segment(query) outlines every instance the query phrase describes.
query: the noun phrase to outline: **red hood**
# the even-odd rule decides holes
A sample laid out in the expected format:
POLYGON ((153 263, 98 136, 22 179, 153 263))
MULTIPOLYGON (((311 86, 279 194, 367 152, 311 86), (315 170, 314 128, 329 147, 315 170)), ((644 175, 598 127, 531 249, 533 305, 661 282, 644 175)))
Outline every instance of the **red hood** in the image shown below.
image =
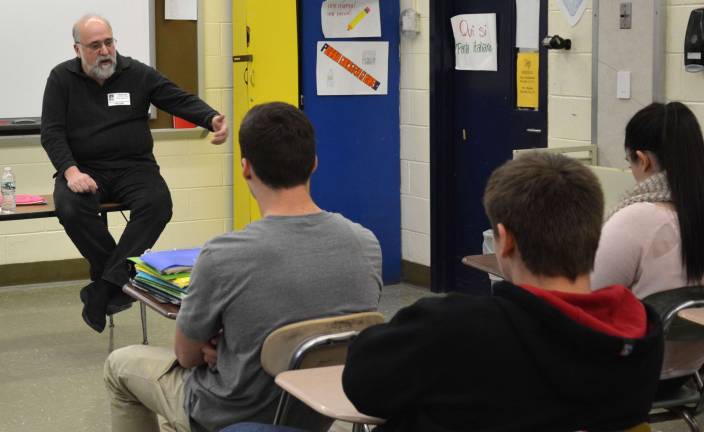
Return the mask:
POLYGON ((521 285, 521 287, 542 299, 575 321, 594 330, 617 337, 632 338, 641 338, 645 336, 647 328, 647 316, 643 304, 626 288, 620 285, 615 285, 604 288, 589 294, 583 294, 546 290, 528 285, 521 285))

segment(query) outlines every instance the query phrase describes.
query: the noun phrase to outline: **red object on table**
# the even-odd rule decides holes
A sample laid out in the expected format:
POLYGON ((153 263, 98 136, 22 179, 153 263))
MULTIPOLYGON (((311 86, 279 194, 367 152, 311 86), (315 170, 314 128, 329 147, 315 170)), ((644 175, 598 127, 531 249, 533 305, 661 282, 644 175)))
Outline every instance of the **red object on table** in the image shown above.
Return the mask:
POLYGON ((173 127, 178 129, 185 128, 195 128, 196 126, 195 124, 176 116, 173 116, 173 127))

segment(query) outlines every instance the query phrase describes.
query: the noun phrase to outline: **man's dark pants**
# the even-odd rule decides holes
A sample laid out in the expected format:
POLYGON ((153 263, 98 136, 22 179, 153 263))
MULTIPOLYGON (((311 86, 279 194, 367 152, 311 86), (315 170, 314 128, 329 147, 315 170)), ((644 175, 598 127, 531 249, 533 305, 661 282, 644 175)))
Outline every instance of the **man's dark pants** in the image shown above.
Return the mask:
POLYGON ((98 191, 94 194, 88 193, 76 194, 69 189, 63 175, 57 176, 53 195, 58 219, 77 248, 90 264, 90 278, 95 281, 102 279, 120 288, 128 280, 127 257, 140 255, 154 244, 172 216, 172 203, 169 190, 156 165, 136 165, 123 169, 96 171, 80 167, 81 171, 91 176, 98 184, 98 191), (130 210, 129 221, 117 244, 98 214, 99 205, 106 202, 119 202, 130 210))

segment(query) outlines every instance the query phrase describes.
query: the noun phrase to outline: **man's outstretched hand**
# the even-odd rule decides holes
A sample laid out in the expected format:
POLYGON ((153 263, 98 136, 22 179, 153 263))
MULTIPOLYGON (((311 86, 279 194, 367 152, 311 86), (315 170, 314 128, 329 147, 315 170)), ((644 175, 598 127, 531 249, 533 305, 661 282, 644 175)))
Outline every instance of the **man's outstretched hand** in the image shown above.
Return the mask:
POLYGON ((220 114, 213 117, 212 122, 213 135, 212 138, 211 143, 216 145, 221 144, 225 142, 228 136, 228 129, 226 121, 225 116, 220 114))
POLYGON ((97 184, 91 176, 82 172, 75 166, 72 166, 65 170, 64 175, 67 181, 67 185, 72 192, 77 193, 95 193, 98 189, 97 184))

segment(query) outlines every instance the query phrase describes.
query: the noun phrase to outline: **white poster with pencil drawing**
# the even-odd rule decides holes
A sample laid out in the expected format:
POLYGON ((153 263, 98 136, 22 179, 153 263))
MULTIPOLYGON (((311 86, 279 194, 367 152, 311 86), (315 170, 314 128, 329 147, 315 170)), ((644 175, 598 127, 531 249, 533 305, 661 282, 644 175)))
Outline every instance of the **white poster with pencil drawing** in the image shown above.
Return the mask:
POLYGON ((386 95, 388 90, 388 58, 389 46, 388 42, 353 42, 331 41, 317 41, 316 75, 317 95, 321 96, 344 95, 386 95))
POLYGON ((495 12, 485 14, 465 14, 452 17, 451 22, 455 43, 455 70, 493 71, 497 71, 497 49, 496 16, 495 12))
POLYGON ((381 24, 379 0, 325 0, 321 6, 321 24, 323 33, 325 38, 347 38, 370 37, 381 37, 381 24))

